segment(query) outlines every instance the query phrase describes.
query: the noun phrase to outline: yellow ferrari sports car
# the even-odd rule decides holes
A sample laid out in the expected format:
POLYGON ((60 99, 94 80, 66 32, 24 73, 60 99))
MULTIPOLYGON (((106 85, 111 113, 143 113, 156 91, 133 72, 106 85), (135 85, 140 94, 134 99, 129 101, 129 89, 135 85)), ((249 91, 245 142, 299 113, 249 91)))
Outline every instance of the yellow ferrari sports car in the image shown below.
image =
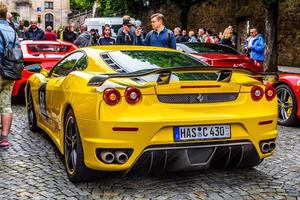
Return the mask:
POLYGON ((275 141, 277 137, 277 101, 274 89, 261 81, 266 75, 252 73, 245 70, 233 68, 213 68, 184 53, 175 50, 163 48, 139 46, 103 46, 83 48, 75 51, 64 58, 49 71, 42 70, 39 65, 31 65, 26 68, 30 71, 37 72, 29 78, 26 88, 26 101, 30 131, 41 129, 49 135, 63 155, 67 173, 71 181, 81 181, 90 179, 96 171, 109 172, 140 172, 154 174, 158 174, 170 171, 204 169, 209 167, 228 168, 250 168, 259 164, 264 158, 272 155, 275 148, 275 141))

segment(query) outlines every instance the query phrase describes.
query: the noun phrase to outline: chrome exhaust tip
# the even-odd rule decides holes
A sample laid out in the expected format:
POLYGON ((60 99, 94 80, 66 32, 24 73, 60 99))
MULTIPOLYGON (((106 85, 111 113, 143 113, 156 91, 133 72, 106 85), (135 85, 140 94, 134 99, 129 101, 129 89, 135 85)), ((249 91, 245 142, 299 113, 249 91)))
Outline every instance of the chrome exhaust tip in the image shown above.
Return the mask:
POLYGON ((102 151, 100 155, 101 155, 101 159, 106 163, 108 164, 113 163, 113 162, 115 158, 114 154, 112 152, 106 151, 102 151))
POLYGON ((270 151, 270 147, 269 143, 266 142, 262 144, 261 148, 263 153, 268 153, 270 151))
POLYGON ((275 149, 276 147, 276 143, 272 141, 270 142, 269 143, 269 147, 271 151, 275 149))
POLYGON ((127 162, 128 158, 128 155, 125 153, 121 151, 116 151, 115 154, 115 158, 117 163, 121 164, 125 164, 123 163, 127 162))

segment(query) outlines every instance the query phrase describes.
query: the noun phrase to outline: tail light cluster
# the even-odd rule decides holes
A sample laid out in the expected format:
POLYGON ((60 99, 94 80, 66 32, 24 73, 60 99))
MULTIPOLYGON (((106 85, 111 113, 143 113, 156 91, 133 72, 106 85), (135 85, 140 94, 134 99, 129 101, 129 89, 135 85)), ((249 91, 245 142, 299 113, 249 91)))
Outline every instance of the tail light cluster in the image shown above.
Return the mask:
POLYGON ((104 101, 109 105, 116 105, 121 99, 121 95, 119 91, 115 89, 109 88, 110 89, 106 89, 103 94, 104 101))
POLYGON ((267 86, 265 90, 262 90, 264 89, 258 86, 253 86, 251 90, 251 96, 254 101, 258 101, 262 99, 265 94, 266 99, 269 101, 273 100, 276 95, 276 92, 274 88, 270 86, 267 86))
MULTIPOLYGON (((117 89, 111 88, 107 88, 103 93, 103 98, 105 102, 109 105, 115 105, 119 103, 121 99, 121 95, 119 91, 117 89)), ((124 96, 126 100, 129 104, 134 104, 138 103, 141 99, 142 97, 141 91, 139 89, 132 87, 127 87, 125 91, 124 96)))

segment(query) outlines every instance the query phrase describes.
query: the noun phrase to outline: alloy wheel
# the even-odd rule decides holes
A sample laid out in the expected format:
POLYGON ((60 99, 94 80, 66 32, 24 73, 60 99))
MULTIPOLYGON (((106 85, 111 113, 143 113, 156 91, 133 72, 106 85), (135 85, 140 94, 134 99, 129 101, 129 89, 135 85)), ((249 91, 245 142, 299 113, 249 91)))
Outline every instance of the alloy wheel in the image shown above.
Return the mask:
POLYGON ((65 159, 67 169, 69 174, 71 175, 75 173, 77 162, 77 128, 73 117, 71 116, 70 116, 67 121, 66 125, 65 148, 65 154, 66 158, 65 159))
POLYGON ((278 121, 280 122, 284 122, 288 120, 291 116, 293 111, 294 106, 293 103, 292 95, 290 91, 285 89, 286 88, 280 88, 277 90, 278 102, 278 112, 279 110, 278 121))

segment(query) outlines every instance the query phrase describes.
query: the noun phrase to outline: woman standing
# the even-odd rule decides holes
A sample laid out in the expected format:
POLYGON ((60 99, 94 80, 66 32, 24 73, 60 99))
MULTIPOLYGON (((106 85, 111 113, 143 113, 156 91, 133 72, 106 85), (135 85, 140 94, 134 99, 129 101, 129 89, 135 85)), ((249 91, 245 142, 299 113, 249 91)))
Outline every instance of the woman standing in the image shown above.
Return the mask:
POLYGON ((233 47, 232 40, 231 41, 232 34, 232 30, 230 28, 226 28, 224 31, 223 35, 223 39, 221 39, 220 44, 225 45, 232 47, 233 47))
POLYGON ((115 39, 111 37, 111 28, 109 24, 105 24, 102 29, 102 34, 103 36, 99 38, 98 42, 100 46, 101 45, 114 45, 115 43, 115 39))

